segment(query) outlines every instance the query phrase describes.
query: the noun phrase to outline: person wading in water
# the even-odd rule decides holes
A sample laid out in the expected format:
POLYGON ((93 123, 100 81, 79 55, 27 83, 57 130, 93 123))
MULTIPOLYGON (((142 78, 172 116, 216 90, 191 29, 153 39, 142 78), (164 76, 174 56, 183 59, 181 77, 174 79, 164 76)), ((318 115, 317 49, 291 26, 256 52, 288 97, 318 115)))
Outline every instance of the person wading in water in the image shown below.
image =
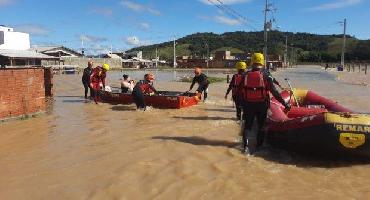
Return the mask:
POLYGON ((89 98, 88 97, 88 92, 90 88, 90 97, 93 97, 93 90, 90 86, 90 77, 92 73, 93 69, 93 63, 94 62, 90 61, 89 60, 88 65, 83 71, 82 81, 85 91, 84 89, 85 99, 89 98))
POLYGON ((232 90, 232 98, 235 104, 236 108, 236 116, 237 120, 241 120, 241 113, 244 106, 244 99, 243 101, 244 95, 244 82, 247 66, 246 62, 241 61, 236 63, 237 74, 234 74, 232 78, 226 93, 225 98, 226 100, 228 95, 232 90))
POLYGON ((243 152, 247 153, 252 154, 256 151, 258 147, 262 146, 264 139, 264 132, 263 130, 267 116, 267 112, 269 108, 270 100, 269 92, 282 104, 283 104, 286 110, 290 110, 291 105, 289 103, 285 102, 277 90, 274 85, 274 79, 267 70, 264 69, 264 58, 263 54, 259 53, 254 53, 251 58, 252 62, 252 69, 248 71, 245 77, 244 88, 244 97, 246 109, 246 115, 245 124, 243 132, 243 152), (253 138, 251 133, 253 124, 255 118, 257 119, 258 129, 257 138, 253 138))
POLYGON ((101 90, 101 89, 105 90, 105 84, 106 74, 108 70, 109 72, 110 66, 107 64, 103 64, 103 66, 101 67, 99 66, 93 69, 93 71, 90 77, 90 86, 94 91, 94 96, 93 98, 96 104, 98 104, 99 91, 101 90), (102 88, 101 87, 102 85, 102 88))
POLYGON ((145 111, 146 109, 146 105, 144 99, 144 94, 153 94, 157 93, 156 89, 153 87, 153 83, 155 79, 154 75, 152 74, 145 74, 144 79, 145 80, 140 80, 135 86, 133 89, 132 96, 133 99, 137 107, 137 109, 145 111))
POLYGON ((198 82, 198 87, 196 91, 197 94, 201 94, 204 92, 203 102, 205 102, 208 96, 208 90, 210 82, 209 83, 208 77, 204 74, 202 72, 201 68, 197 67, 196 67, 194 71, 195 76, 192 81, 192 83, 188 92, 190 92, 193 88, 196 82, 197 84, 198 82))

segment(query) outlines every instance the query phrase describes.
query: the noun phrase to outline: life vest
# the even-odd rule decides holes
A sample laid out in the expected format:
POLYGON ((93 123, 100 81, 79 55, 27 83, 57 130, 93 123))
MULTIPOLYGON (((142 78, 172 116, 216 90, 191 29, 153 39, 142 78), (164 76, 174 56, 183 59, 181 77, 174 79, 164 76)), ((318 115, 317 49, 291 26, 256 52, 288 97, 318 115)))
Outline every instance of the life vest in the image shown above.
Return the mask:
POLYGON ((243 86, 244 75, 242 74, 235 74, 234 76, 234 80, 232 88, 232 95, 235 99, 235 97, 239 97, 243 96, 244 93, 243 88, 244 84, 243 86))
POLYGON ((101 70, 101 68, 96 67, 98 68, 93 69, 92 73, 90 77, 90 82, 93 83, 99 83, 104 81, 106 77, 106 74, 102 72, 104 71, 101 70))
POLYGON ((269 97, 268 88, 267 89, 268 84, 266 80, 264 80, 264 76, 262 72, 260 71, 249 71, 246 76, 244 90, 245 94, 244 96, 246 101, 249 102, 263 102, 267 101, 269 97))
POLYGON ((140 83, 139 87, 141 91, 141 92, 146 94, 154 92, 152 89, 152 86, 146 81, 140 81, 139 85, 140 83))

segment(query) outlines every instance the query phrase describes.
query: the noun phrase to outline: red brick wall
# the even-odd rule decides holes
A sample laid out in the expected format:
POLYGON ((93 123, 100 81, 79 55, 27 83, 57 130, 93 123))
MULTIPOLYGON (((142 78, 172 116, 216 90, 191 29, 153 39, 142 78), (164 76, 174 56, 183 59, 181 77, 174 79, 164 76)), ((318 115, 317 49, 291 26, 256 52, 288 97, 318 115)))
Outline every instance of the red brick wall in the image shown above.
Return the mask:
POLYGON ((4 119, 16 117, 20 117, 26 115, 45 111, 46 107, 45 96, 44 68, 18 68, 16 69, 0 69, 0 119, 4 119))

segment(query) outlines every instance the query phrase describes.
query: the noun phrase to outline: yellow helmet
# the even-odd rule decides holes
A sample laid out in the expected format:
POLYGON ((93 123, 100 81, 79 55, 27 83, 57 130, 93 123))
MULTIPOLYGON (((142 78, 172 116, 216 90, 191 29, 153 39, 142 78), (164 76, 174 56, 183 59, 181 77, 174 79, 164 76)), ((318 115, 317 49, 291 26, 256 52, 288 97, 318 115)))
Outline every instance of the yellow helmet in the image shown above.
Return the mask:
POLYGON ((109 71, 110 67, 108 64, 103 64, 102 68, 106 70, 107 71, 109 71))
POLYGON ((243 61, 238 61, 240 62, 237 62, 235 66, 237 70, 245 70, 247 68, 247 64, 243 61))
POLYGON ((263 66, 264 64, 264 55, 261 53, 255 53, 252 55, 252 59, 251 57, 252 64, 259 64, 263 66))

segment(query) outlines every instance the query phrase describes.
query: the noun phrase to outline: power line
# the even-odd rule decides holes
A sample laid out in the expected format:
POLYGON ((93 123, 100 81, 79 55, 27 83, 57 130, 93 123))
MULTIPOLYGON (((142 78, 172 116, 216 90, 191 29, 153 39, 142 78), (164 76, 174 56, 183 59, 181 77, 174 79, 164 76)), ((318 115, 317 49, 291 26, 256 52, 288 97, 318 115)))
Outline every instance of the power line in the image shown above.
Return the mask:
POLYGON ((215 6, 219 9, 227 14, 231 17, 237 20, 243 24, 247 26, 253 30, 256 31, 258 30, 253 26, 248 23, 249 22, 251 22, 251 20, 249 20, 244 16, 239 13, 230 7, 225 4, 225 3, 220 0, 208 0, 208 2, 209 2, 215 6), (215 2, 216 1, 218 2, 215 2))

